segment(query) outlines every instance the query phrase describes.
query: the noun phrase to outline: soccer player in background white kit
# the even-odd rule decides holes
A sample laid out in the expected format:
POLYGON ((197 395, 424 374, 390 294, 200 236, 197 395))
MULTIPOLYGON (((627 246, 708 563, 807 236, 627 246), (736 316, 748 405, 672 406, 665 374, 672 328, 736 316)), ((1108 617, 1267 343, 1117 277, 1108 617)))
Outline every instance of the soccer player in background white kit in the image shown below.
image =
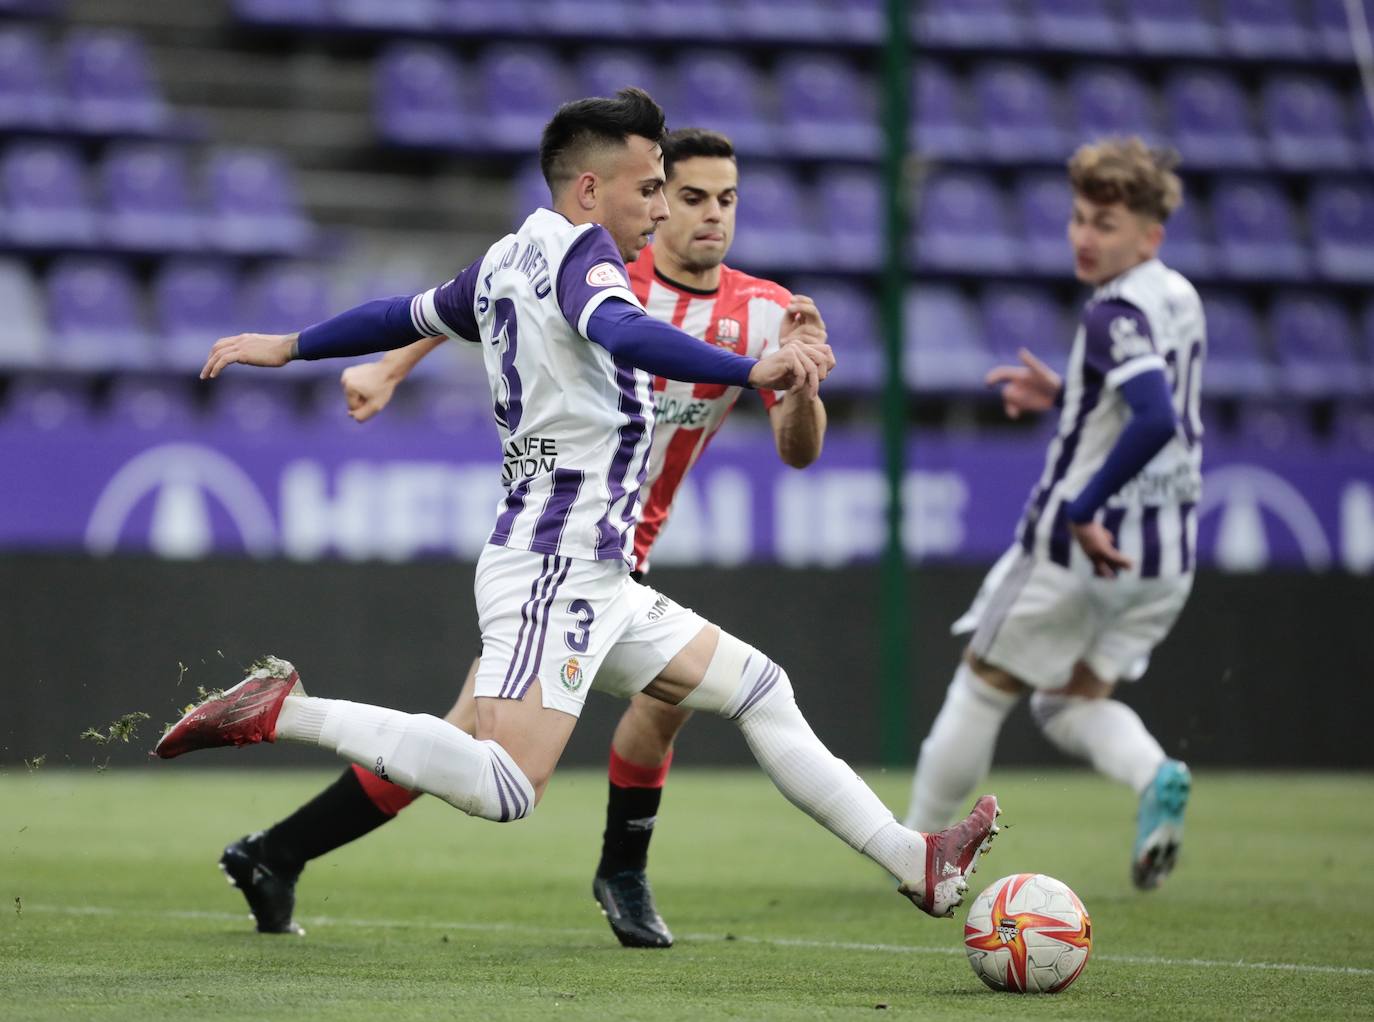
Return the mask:
POLYGON ((924 829, 939 827, 988 772, 1000 726, 1021 695, 1031 691, 1031 714, 1045 735, 1065 753, 1089 759, 1097 770, 1130 786, 1140 798, 1131 877, 1141 889, 1154 888, 1175 865, 1191 780, 1186 765, 1167 756, 1132 708, 1110 697, 1118 681, 1138 679, 1150 652, 1168 633, 1187 599, 1193 580, 1201 461, 1200 380, 1206 345, 1202 306, 1192 284, 1157 258, 1166 221, 1183 197, 1173 158, 1134 138, 1106 140, 1080 148, 1067 164, 1074 202, 1068 232, 1078 279, 1096 289, 1084 308, 1063 379, 1027 351, 1020 352, 1024 367, 998 367, 987 380, 1002 385, 1006 413, 1013 418, 1062 404, 1059 425, 1018 528, 1017 542, 991 571, 970 611, 954 628, 974 633, 918 758, 907 825, 924 829))
MULTIPOLYGON (((656 230, 655 239, 629 266, 630 287, 650 315, 676 325, 702 342, 759 357, 790 341, 826 342, 825 323, 812 300, 723 264, 734 236, 739 176, 732 142, 720 133, 687 127, 665 135, 663 146, 669 219, 656 230)), ((627 947, 671 947, 674 938, 657 909, 647 874, 647 856, 677 735, 691 711, 639 694, 626 706, 611 743, 606 828, 592 890, 618 940, 627 947)), ((393 818, 418 796, 355 765, 298 810, 271 827, 231 842, 220 857, 221 868, 247 900, 261 933, 302 932, 293 920, 295 884, 306 863, 366 834, 393 818)), ((640 520, 633 539, 634 576, 640 579, 683 479, 728 416, 742 390, 724 385, 683 383, 658 377, 654 380, 656 415, 640 520)), ((351 417, 362 423, 387 407, 399 382, 447 337, 439 335, 387 353, 383 359, 347 368, 341 377, 351 417)), ((784 396, 761 390, 779 459, 798 469, 811 464, 821 453, 827 417, 820 397, 784 396)), ((444 719, 471 734, 477 729, 473 689, 480 661, 474 660, 457 701, 444 719)))
POLYGON ((476 682, 477 728, 473 736, 434 716, 305 695, 293 665, 270 657, 234 688, 193 708, 162 737, 155 751, 165 759, 198 749, 284 739, 325 747, 399 785, 435 795, 471 815, 504 822, 527 816, 541 797, 592 687, 627 697, 641 691, 669 703, 720 714, 737 723, 757 760, 787 799, 897 878, 899 891, 932 916, 951 916, 967 888, 967 877, 996 833, 997 799, 984 795, 960 825, 927 836, 902 826, 854 772, 823 747, 798 710, 787 673, 766 655, 630 577, 631 549, 653 424, 652 377, 774 389, 809 397, 834 363, 828 345, 789 343, 757 360, 712 347, 644 313, 626 281, 624 259, 633 260, 668 213, 662 190, 663 112, 643 90, 625 89, 614 98, 565 103, 544 131, 539 158, 554 199, 447 284, 412 297, 376 300, 292 335, 243 334, 216 342, 201 376, 212 378, 233 362, 276 367, 295 357, 341 357, 395 348, 437 334, 481 344, 502 440, 504 497, 473 583, 484 648, 476 682))

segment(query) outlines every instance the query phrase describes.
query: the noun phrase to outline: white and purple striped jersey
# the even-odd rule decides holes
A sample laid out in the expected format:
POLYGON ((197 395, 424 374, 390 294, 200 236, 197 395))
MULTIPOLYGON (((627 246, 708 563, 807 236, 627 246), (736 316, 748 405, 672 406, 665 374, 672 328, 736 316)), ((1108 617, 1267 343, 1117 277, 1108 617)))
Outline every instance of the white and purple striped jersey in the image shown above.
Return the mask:
POLYGON ((1186 574, 1194 569, 1197 526, 1195 512, 1201 489, 1201 451, 1200 386, 1206 343, 1204 314, 1198 294, 1185 277, 1152 258, 1098 288, 1085 306, 1064 377, 1063 406, 1056 434, 1049 446, 1044 471, 1031 494, 1017 532, 1024 550, 1085 574, 1093 574, 1091 562, 1072 539, 1064 509, 1102 466, 1130 417, 1130 409, 1118 388, 1141 372, 1162 368, 1170 381, 1178 426, 1174 436, 1139 474, 1108 500, 1096 517, 1112 532, 1117 547, 1134 562, 1129 574, 1147 578, 1186 574))
POLYGON ((586 338, 587 323, 595 309, 607 299, 617 298, 642 308, 630 287, 623 262, 607 230, 595 224, 573 225, 559 213, 542 207, 449 283, 413 297, 411 308, 415 327, 425 333, 481 343, 502 449, 502 481, 506 491, 489 544, 580 559, 631 561, 633 533, 641 511, 640 490, 645 478, 653 421, 653 376, 614 358, 608 350, 586 338))

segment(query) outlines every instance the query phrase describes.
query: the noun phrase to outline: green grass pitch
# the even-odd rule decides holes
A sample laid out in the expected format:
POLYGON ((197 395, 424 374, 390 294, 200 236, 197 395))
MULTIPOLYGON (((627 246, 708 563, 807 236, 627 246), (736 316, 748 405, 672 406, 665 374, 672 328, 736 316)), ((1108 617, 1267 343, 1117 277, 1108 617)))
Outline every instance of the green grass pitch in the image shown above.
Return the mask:
MULTIPOLYGON (((1095 956, 1074 988, 1053 998, 989 992, 973 975, 961 951, 962 920, 929 920, 900 898, 884 875, 792 808, 754 771, 675 770, 667 790, 650 866, 661 908, 679 940, 669 952, 619 948, 589 897, 604 808, 604 773, 563 771, 532 819, 507 827, 469 819, 434 800, 423 800, 381 831, 308 867, 300 883, 297 917, 310 931, 304 939, 253 934, 241 899, 214 867, 223 843, 285 815, 333 774, 258 771, 224 753, 229 770, 205 771, 162 765, 128 771, 6 769, 0 780, 0 1017, 11 1021, 48 1019, 658 1019, 1018 1018, 1089 1019, 1374 1019, 1374 776, 1199 773, 1181 868, 1158 893, 1135 893, 1126 874, 1135 805, 1127 792, 1085 771, 1002 772, 986 785, 1002 799, 1004 828, 970 892, 1007 873, 1041 870, 1076 889, 1094 918, 1095 956)), ((891 806, 905 805, 906 772, 874 772, 867 775, 891 806)))

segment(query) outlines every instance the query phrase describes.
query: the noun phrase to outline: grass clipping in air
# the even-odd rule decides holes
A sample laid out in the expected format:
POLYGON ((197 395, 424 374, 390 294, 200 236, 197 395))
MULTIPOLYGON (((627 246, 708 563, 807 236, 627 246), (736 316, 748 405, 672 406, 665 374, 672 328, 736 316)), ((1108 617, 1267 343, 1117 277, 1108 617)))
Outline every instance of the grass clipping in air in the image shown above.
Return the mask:
POLYGON ((80 736, 83 740, 89 740, 101 745, 107 745, 119 741, 127 743, 137 735, 138 724, 151 717, 148 713, 136 711, 124 715, 111 722, 105 732, 95 727, 90 727, 83 731, 80 736))

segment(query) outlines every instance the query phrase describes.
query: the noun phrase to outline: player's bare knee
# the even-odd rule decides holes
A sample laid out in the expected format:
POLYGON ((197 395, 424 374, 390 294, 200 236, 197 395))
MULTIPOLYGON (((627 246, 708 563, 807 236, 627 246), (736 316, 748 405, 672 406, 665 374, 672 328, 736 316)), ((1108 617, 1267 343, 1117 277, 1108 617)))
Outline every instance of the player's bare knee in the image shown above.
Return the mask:
POLYGON ((670 704, 651 697, 637 697, 631 700, 627 715, 631 715, 636 725, 656 738, 666 747, 670 747, 677 734, 692 714, 692 710, 679 705, 670 704))

